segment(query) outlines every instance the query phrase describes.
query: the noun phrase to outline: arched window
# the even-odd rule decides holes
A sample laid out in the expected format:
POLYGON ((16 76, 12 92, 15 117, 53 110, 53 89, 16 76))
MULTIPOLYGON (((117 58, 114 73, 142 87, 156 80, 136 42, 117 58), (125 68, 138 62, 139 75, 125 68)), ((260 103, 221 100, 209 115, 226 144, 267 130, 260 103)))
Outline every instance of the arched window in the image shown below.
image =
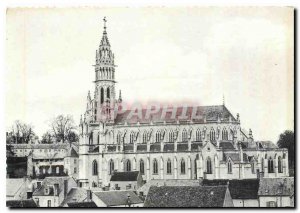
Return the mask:
POLYGON ((117 135, 117 144, 120 144, 121 142, 121 134, 119 132, 117 135))
POLYGON ((273 160, 270 156, 268 160, 268 173, 274 173, 274 167, 273 160))
POLYGON ((170 130, 169 135, 169 142, 175 142, 175 136, 173 130, 170 130))
POLYGON ((97 140, 97 144, 100 144, 100 137, 98 133, 97 140))
POLYGON ((187 133, 188 132, 184 129, 182 133, 182 142, 187 142, 188 140, 187 133))
POLYGON ((212 128, 210 131, 210 141, 215 141, 215 130, 212 128))
POLYGON ((144 175, 144 162, 141 158, 140 163, 140 171, 141 175, 144 175))
POLYGON ((110 99, 110 88, 108 87, 106 91, 107 94, 106 95, 107 99, 110 99))
POLYGON ((212 168, 211 159, 209 156, 206 161, 206 173, 208 174, 212 174, 212 168))
POLYGON ((147 134, 146 130, 143 134, 142 142, 145 143, 147 142, 147 134))
POLYGON ((161 133, 162 132, 158 131, 156 133, 156 142, 160 142, 161 140, 161 133))
POLYGON ((222 140, 228 140, 228 132, 225 127, 222 131, 222 140))
POLYGON ((194 161, 194 178, 197 179, 197 157, 194 161))
POLYGON ((134 132, 131 132, 130 135, 130 143, 132 144, 134 141, 134 132))
POLYGON ((129 159, 128 159, 125 164, 125 171, 127 172, 131 171, 131 163, 129 159))
POLYGON ((114 169, 114 161, 111 159, 109 163, 109 174, 111 175, 113 173, 114 169))
POLYGON ((183 158, 181 161, 181 165, 180 163, 181 167, 180 169, 181 173, 181 174, 185 174, 185 161, 183 158))
POLYGON ((153 174, 158 174, 158 163, 156 159, 154 159, 153 162, 153 174))
POLYGON ((232 174, 232 164, 230 160, 229 160, 227 165, 228 169, 228 174, 232 174))
POLYGON ((261 161, 261 172, 264 172, 264 158, 262 158, 261 161))
POLYGON ((253 160, 251 163, 251 171, 253 175, 255 172, 255 162, 253 160))
POLYGON ((280 155, 278 158, 278 173, 283 173, 283 170, 282 159, 280 155))
POLYGON ((98 164, 96 160, 94 160, 92 164, 92 174, 94 175, 98 175, 98 164))
POLYGON ((197 128, 196 135, 196 141, 201 141, 201 131, 198 129, 197 128))
POLYGON ((170 159, 168 159, 167 164, 167 174, 172 174, 172 165, 171 167, 172 164, 170 159))
POLYGON ((104 90, 105 89, 101 88, 100 93, 100 103, 103 104, 104 100, 104 90))

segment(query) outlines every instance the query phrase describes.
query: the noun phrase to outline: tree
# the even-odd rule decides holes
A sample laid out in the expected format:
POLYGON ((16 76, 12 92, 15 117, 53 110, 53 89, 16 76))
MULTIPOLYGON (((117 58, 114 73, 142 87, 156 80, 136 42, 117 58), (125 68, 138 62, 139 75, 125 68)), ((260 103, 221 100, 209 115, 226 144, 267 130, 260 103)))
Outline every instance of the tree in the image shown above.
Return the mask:
POLYGON ((289 164, 289 168, 294 169, 295 155, 294 157, 295 149, 295 144, 294 146, 295 141, 294 132, 289 130, 286 130, 284 133, 280 134, 278 142, 277 141, 277 146, 280 148, 287 148, 288 150, 288 154, 289 160, 288 158, 289 164))
POLYGON ((11 143, 28 144, 35 136, 35 134, 33 130, 33 126, 29 124, 22 123, 22 122, 17 120, 17 122, 16 120, 11 128, 11 132, 7 134, 7 143, 8 141, 11 143))
POLYGON ((70 138, 72 138, 75 133, 77 129, 74 122, 73 117, 70 115, 65 115, 67 116, 61 115, 59 115, 52 120, 50 125, 52 134, 56 142, 60 142, 61 140, 64 144, 67 141, 71 143, 70 138))
POLYGON ((43 134, 41 142, 43 144, 49 144, 53 143, 53 134, 52 136, 51 132, 47 131, 47 132, 43 134))

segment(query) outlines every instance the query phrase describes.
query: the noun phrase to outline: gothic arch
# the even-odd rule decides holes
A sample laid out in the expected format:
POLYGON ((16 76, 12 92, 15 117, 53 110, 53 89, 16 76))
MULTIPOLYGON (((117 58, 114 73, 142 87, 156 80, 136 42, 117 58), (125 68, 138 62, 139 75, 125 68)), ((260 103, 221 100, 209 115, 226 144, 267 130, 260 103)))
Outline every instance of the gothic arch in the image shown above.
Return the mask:
POLYGON ((104 102, 104 91, 103 87, 101 87, 100 92, 100 103, 103 104, 104 102))
POLYGON ((186 129, 183 129, 182 134, 182 142, 187 142, 188 141, 188 137, 186 129))
POLYGON ((92 164, 92 175, 98 175, 98 164, 96 160, 94 160, 92 164))

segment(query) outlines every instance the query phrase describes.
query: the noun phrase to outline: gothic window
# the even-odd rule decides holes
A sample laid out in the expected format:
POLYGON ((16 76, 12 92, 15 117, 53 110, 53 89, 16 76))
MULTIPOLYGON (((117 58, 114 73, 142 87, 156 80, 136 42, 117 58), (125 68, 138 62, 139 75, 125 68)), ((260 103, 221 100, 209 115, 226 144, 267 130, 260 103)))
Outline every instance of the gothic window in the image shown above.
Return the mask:
POLYGON ((197 178, 197 157, 194 161, 194 174, 196 180, 197 178))
POLYGON ((251 171, 253 175, 255 172, 255 162, 251 162, 251 171))
POLYGON ((264 172, 264 158, 262 158, 261 161, 261 172, 264 172))
POLYGON ((196 135, 196 141, 201 141, 201 131, 198 129, 197 128, 196 135))
POLYGON ((228 140, 228 132, 225 127, 222 131, 222 140, 228 140))
POLYGON ((188 132, 184 129, 182 133, 182 142, 187 142, 188 140, 187 133, 188 132))
POLYGON ((161 133, 162 132, 158 131, 156 133, 156 142, 160 142, 161 140, 161 133))
POLYGON ((109 163, 109 174, 111 175, 113 173, 114 169, 114 161, 111 159, 109 163))
POLYGON ((167 165, 167 174, 171 174, 172 172, 171 164, 171 160, 169 159, 168 158, 167 165))
POLYGON ((117 144, 120 144, 121 142, 121 134, 119 132, 117 135, 117 144))
POLYGON ((210 132, 210 141, 215 141, 215 130, 212 128, 210 132))
POLYGON ((144 175, 144 162, 141 158, 140 163, 140 171, 141 175, 144 175))
POLYGON ((100 137, 98 133, 97 139, 97 143, 99 146, 100 142, 100 137))
POLYGON ((129 159, 128 159, 125 164, 125 171, 127 172, 131 171, 131 163, 129 159))
POLYGON ((232 174, 232 164, 230 160, 229 160, 227 165, 228 169, 228 174, 232 174))
POLYGON ((92 174, 94 175, 98 175, 98 165, 96 160, 94 160, 92 164, 92 174))
POLYGON ((282 163, 282 159, 279 155, 278 160, 278 173, 283 173, 283 167, 282 163))
POLYGON ((108 93, 106 95, 107 99, 110 99, 110 88, 108 87, 106 91, 108 93))
POLYGON ((144 143, 148 142, 147 141, 147 132, 145 132, 147 131, 143 132, 142 141, 144 143))
POLYGON ((273 159, 270 157, 268 160, 268 173, 274 173, 274 168, 273 159))
POLYGON ((158 174, 158 163, 156 159, 154 159, 153 162, 153 174, 158 174))
POLYGON ((206 161, 206 173, 208 174, 212 174, 212 168, 211 159, 209 156, 206 161))
POLYGON ((180 168, 181 174, 185 174, 186 169, 185 168, 185 161, 183 158, 181 161, 181 165, 180 163, 181 167, 180 168))
POLYGON ((169 142, 175 142, 175 136, 173 131, 172 129, 169 133, 169 142))
POLYGON ((102 87, 100 90, 100 97, 101 95, 100 99, 100 103, 103 104, 104 100, 104 90, 102 87))
POLYGON ((132 144, 134 141, 134 132, 131 132, 130 135, 130 143, 132 144))

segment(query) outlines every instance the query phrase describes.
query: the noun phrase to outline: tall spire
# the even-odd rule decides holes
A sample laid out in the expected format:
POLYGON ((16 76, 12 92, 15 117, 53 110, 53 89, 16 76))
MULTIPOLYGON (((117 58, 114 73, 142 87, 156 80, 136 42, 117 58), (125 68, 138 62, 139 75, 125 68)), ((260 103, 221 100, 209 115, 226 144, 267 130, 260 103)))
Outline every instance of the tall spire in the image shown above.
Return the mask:
POLYGON ((102 37, 100 46, 110 46, 109 41, 107 37, 106 27, 107 29, 106 25, 106 21, 107 23, 106 17, 103 18, 104 25, 103 36, 102 37))

